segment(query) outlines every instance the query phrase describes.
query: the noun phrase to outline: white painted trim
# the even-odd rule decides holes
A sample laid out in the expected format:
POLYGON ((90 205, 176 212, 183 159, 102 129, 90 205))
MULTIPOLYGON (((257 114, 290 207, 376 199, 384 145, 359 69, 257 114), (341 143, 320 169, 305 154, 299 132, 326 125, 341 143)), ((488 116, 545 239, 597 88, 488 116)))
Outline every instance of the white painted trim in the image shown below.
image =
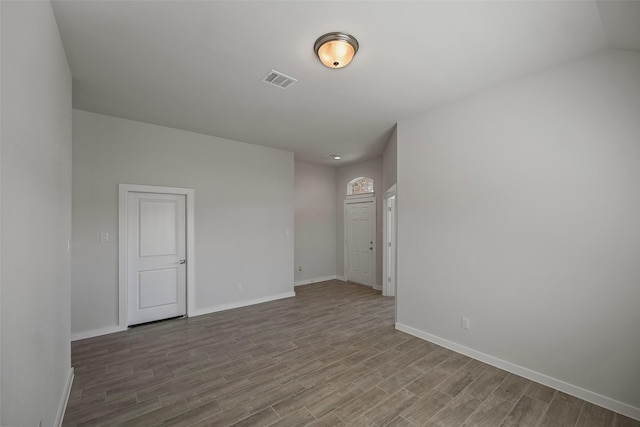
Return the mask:
POLYGON ((196 308, 191 316, 195 316, 204 315, 227 310, 249 306, 253 305, 296 296, 295 292, 286 292, 265 297, 225 304, 210 307, 206 308, 196 308))
POLYGON ((111 326, 89 330, 77 332, 71 334, 71 341, 76 341, 80 340, 109 334, 122 331, 127 330, 127 326, 114 325, 111 326))
POLYGON ((60 403, 58 409, 54 425, 57 427, 61 427, 62 425, 66 409, 70 395, 71 390, 74 377, 74 368, 70 367, 62 394, 60 403))
POLYGON ((373 198, 375 195, 374 191, 370 193, 354 194, 346 196, 347 200, 367 199, 373 198))
POLYGON ((195 193, 194 189, 128 184, 119 184, 119 257, 119 289, 118 312, 118 325, 126 330, 127 324, 127 213, 128 192, 134 192, 185 195, 186 213, 186 233, 187 243, 186 247, 187 259, 186 271, 187 277, 187 318, 195 311, 195 267, 195 193))
POLYGON ((330 280, 334 280, 338 277, 334 275, 332 276, 327 276, 304 280, 295 282, 293 286, 301 286, 330 280))
POLYGON ((345 282, 347 281, 345 277, 341 276, 336 276, 336 280, 339 280, 345 282))
POLYGON ((398 184, 393 184, 387 189, 385 193, 384 198, 388 198, 392 196, 396 195, 397 189, 396 191, 397 185, 398 184))
POLYGON ((635 407, 602 395, 568 383, 538 372, 495 357, 417 329, 400 323, 396 323, 395 328, 401 331, 425 340, 439 345, 448 349, 520 376, 566 393, 592 403, 622 414, 640 421, 640 408, 635 407))
POLYGON ((397 204, 396 184, 394 184, 384 193, 383 206, 383 261, 382 296, 396 296, 397 282, 397 204), (388 230, 389 226, 388 221, 389 200, 395 196, 395 201, 393 204, 393 213, 394 223, 392 239, 390 239, 388 230), (389 269, 388 243, 391 243, 394 260, 393 274, 390 274, 389 269), (389 282, 388 278, 391 278, 391 282, 389 282))
MULTIPOLYGON (((287 292, 266 297, 215 306, 207 308, 197 308, 190 311, 190 317, 202 315, 237 308, 248 306, 271 301, 291 297, 295 297, 295 292, 287 292)), ((128 329, 126 326, 122 327, 119 325, 114 325, 108 327, 84 331, 76 333, 71 335, 71 341, 75 341, 104 335, 112 333, 124 331, 128 329)))
MULTIPOLYGON (((365 203, 372 203, 373 209, 373 237, 374 241, 373 248, 373 259, 372 284, 364 284, 368 287, 376 288, 377 279, 376 275, 377 267, 377 249, 378 245, 377 236, 377 210, 376 197, 367 197, 369 198, 351 199, 347 198, 344 202, 343 227, 344 240, 343 245, 344 260, 343 263, 345 276, 344 281, 349 281, 348 270, 349 272, 347 238, 348 232, 347 209, 347 205, 365 203)), ((366 193, 370 195, 374 193, 366 193)))

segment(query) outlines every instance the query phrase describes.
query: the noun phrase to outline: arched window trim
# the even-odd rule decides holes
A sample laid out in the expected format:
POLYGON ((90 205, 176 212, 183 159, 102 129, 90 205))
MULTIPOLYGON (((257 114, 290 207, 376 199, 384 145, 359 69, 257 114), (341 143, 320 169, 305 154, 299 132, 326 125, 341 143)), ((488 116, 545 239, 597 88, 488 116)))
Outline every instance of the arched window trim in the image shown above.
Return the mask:
POLYGON ((347 183, 347 198, 365 198, 374 197, 375 194, 373 190, 374 186, 374 180, 371 178, 363 176, 360 176, 355 178, 347 183), (369 180, 371 184, 371 191, 362 193, 354 193, 354 184, 364 180, 369 180))

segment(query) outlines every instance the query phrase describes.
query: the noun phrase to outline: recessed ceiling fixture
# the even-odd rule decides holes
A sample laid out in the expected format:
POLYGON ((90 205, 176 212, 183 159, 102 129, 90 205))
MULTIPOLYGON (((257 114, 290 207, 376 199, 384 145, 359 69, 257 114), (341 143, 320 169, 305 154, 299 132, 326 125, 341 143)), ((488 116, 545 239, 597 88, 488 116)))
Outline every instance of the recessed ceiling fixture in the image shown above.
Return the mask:
POLYGON ((340 160, 341 158, 341 156, 336 154, 329 154, 329 157, 335 160, 340 160))
POLYGON ((359 43, 353 36, 345 33, 336 32, 332 32, 323 35, 317 39, 314 45, 314 50, 322 63, 327 67, 336 69, 345 67, 349 64, 359 49, 359 43))

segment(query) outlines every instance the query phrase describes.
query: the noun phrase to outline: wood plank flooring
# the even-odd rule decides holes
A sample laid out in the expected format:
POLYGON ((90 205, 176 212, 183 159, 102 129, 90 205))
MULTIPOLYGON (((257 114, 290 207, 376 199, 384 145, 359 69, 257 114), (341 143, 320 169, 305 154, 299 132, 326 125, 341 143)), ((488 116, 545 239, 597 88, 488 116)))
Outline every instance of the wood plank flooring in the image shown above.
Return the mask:
POLYGON ((296 288, 297 297, 188 319, 176 319, 72 343, 72 361, 76 374, 63 426, 232 426, 473 426, 504 427, 521 426, 640 427, 639 422, 398 331, 393 328, 394 300, 365 287, 334 280, 296 288))

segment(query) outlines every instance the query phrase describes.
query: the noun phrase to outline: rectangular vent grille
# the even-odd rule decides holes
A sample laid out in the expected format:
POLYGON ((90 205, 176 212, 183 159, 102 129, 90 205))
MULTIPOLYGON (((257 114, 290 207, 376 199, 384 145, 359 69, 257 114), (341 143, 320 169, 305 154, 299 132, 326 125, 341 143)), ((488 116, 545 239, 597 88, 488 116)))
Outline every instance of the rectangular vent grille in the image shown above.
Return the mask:
POLYGON ((282 89, 286 89, 294 83, 298 80, 277 71, 272 70, 263 78, 263 82, 276 86, 282 89))

